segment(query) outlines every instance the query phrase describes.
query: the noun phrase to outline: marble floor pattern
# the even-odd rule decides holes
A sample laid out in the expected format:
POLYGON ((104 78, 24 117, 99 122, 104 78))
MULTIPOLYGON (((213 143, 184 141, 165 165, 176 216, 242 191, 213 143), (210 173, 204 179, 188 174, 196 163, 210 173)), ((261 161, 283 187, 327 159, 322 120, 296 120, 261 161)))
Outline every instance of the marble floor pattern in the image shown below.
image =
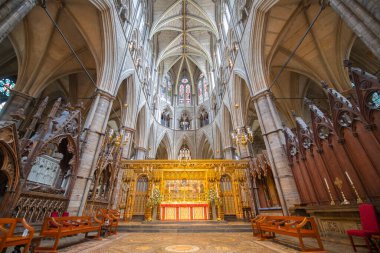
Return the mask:
POLYGON ((291 249, 281 245, 273 245, 269 242, 265 245, 257 243, 252 237, 251 233, 119 233, 118 235, 107 238, 100 241, 89 241, 60 249, 59 252, 72 253, 82 252, 85 253, 117 253, 121 252, 136 253, 140 252, 149 253, 184 252, 209 253, 252 253, 257 252, 261 253, 284 252, 298 252, 297 250, 291 249))
MULTIPOLYGON (((270 253, 274 252, 283 253, 291 253, 300 252, 297 247, 297 242, 296 238, 280 236, 274 241, 270 240, 261 241, 257 238, 253 238, 251 233, 121 233, 99 240, 84 239, 83 236, 75 236, 61 239, 60 243, 59 252, 66 253, 122 253, 159 253, 182 252, 211 253, 270 253)), ((341 244, 324 241, 323 243, 327 252, 332 253, 349 253, 354 252, 349 244, 341 244)), ((53 243, 53 241, 45 241, 43 247, 53 243)), ((368 252, 368 250, 359 247, 358 252, 368 252)), ((306 245, 315 245, 314 243, 306 239, 306 245)))

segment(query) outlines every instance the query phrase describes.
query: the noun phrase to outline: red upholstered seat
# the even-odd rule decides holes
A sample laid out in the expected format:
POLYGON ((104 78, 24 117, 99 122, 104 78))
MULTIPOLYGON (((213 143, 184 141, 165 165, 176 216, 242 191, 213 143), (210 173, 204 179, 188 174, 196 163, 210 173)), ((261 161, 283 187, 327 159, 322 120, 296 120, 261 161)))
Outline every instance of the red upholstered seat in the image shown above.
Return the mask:
POLYGON ((50 217, 59 217, 59 213, 57 211, 53 211, 55 212, 52 212, 50 217))
POLYGON ((355 253, 356 251, 356 246, 363 247, 367 247, 371 253, 371 248, 370 237, 373 235, 380 235, 380 227, 377 218, 374 206, 371 204, 361 204, 359 207, 360 218, 362 227, 362 230, 347 230, 346 232, 348 235, 355 253), (367 245, 355 245, 352 236, 362 237, 365 238, 366 244, 367 245))
POLYGON ((347 233, 348 235, 362 237, 370 237, 372 235, 380 235, 380 232, 379 231, 375 231, 359 230, 348 230, 347 233))

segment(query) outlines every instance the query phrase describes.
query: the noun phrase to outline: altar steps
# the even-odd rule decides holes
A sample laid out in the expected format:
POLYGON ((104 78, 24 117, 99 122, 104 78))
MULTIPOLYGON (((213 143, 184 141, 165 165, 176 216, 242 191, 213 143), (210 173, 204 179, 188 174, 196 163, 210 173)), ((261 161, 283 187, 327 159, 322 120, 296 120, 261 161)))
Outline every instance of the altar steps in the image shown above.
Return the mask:
POLYGON ((119 224, 119 229, 117 230, 121 232, 138 233, 224 233, 229 232, 238 233, 247 232, 252 233, 251 223, 245 222, 231 222, 223 221, 219 222, 215 221, 186 221, 174 222, 168 221, 164 222, 156 221, 150 222, 139 222, 123 223, 119 224))

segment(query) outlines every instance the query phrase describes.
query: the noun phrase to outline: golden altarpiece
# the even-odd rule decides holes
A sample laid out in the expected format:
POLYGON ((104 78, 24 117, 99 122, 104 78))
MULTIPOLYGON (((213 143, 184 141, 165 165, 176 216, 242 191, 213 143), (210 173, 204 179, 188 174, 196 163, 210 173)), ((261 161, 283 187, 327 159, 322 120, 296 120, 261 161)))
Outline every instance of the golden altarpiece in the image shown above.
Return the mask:
POLYGON ((219 200, 216 205, 217 215, 217 219, 224 219, 225 216, 235 216, 239 219, 243 218, 243 208, 251 206, 251 196, 247 179, 247 161, 223 160, 137 160, 135 161, 123 161, 122 164, 124 170, 123 181, 118 200, 120 210, 125 220, 130 220, 134 216, 143 216, 147 220, 151 219, 152 209, 147 203, 149 198, 155 188, 160 191, 162 199, 158 209, 158 217, 162 220, 204 220, 211 219, 211 209, 208 195, 211 189, 217 194, 219 200))

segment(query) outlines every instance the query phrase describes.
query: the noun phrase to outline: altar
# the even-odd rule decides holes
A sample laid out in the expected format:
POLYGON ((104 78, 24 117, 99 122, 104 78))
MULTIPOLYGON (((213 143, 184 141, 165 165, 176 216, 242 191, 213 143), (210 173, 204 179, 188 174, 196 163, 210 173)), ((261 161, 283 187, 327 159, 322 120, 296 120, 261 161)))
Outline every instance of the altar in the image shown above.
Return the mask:
POLYGON ((184 220, 209 220, 209 207, 208 203, 160 203, 160 219, 163 221, 167 220, 173 221, 173 220, 177 221, 184 220))
POLYGON ((123 185, 120 194, 120 212, 124 212, 124 219, 129 220, 136 216, 143 216, 146 221, 158 219, 162 221, 204 221, 212 219, 224 219, 224 215, 229 215, 236 216, 238 219, 243 218, 243 206, 244 198, 241 196, 249 196, 249 188, 246 184, 246 169, 248 166, 247 161, 225 160, 130 160, 122 162, 125 170, 123 177, 123 185), (212 217, 209 197, 211 189, 224 205, 216 207, 216 217, 212 217), (152 208, 152 203, 156 204, 158 208, 152 208))

